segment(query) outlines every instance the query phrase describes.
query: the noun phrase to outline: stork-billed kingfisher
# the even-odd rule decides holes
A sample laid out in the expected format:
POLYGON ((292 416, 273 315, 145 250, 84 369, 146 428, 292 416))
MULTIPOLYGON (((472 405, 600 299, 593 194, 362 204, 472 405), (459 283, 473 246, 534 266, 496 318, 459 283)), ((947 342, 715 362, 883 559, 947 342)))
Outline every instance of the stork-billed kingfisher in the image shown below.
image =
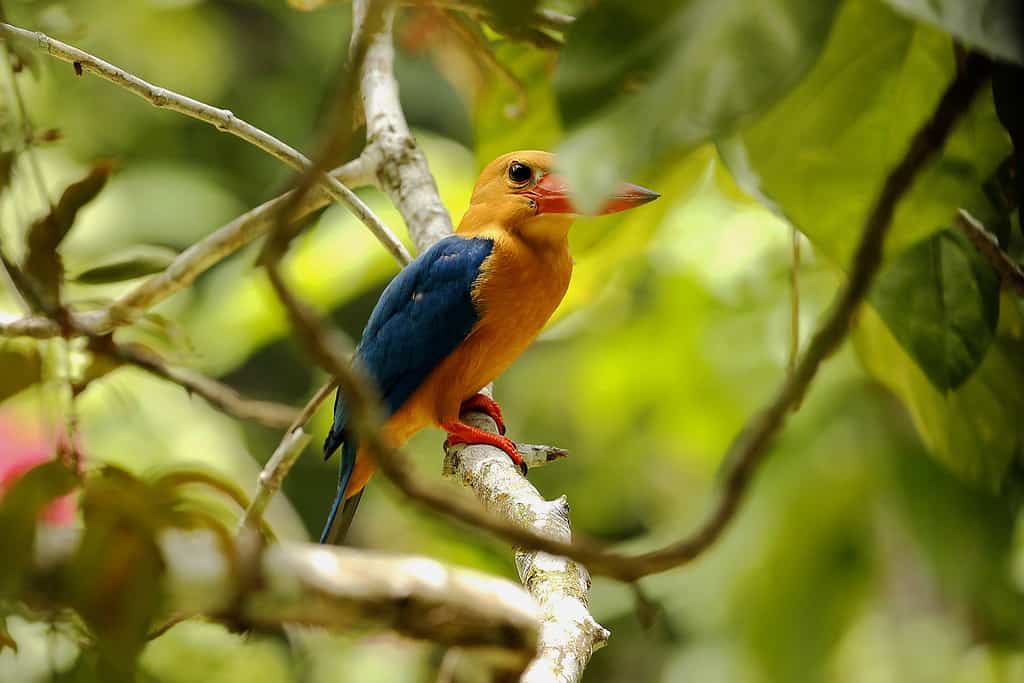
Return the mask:
MULTIPOLYGON (((397 448, 422 429, 435 424, 448 433, 446 444, 488 444, 502 449, 525 474, 525 466, 512 441, 506 436, 498 404, 479 391, 505 370, 537 336, 562 299, 569 284, 573 262, 569 251, 568 232, 577 215, 564 180, 553 172, 554 156, 543 151, 520 151, 501 156, 485 167, 474 188, 468 209, 455 233, 432 246, 397 274, 383 292, 368 321, 353 360, 375 384, 388 417, 381 436, 397 448), (500 436, 462 423, 460 414, 472 410, 486 412, 496 421, 500 436)), ((324 444, 325 458, 342 448, 338 489, 320 542, 339 543, 346 532, 362 491, 376 466, 367 450, 358 446, 355 435, 349 431, 346 405, 340 389, 336 398, 333 424, 324 444)), ((625 210, 654 200, 660 195, 638 185, 626 184, 598 211, 601 215, 625 210)))

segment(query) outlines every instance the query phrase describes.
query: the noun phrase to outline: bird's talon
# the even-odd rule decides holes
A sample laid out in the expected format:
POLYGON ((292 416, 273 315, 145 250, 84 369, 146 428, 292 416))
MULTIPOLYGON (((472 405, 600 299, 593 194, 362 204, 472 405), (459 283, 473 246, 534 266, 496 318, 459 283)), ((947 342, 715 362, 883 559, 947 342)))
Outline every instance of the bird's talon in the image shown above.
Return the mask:
POLYGON ((480 412, 489 416, 495 423, 500 435, 505 435, 506 429, 502 412, 499 405, 490 397, 482 393, 478 393, 473 396, 462 403, 460 409, 460 415, 469 412, 480 412))

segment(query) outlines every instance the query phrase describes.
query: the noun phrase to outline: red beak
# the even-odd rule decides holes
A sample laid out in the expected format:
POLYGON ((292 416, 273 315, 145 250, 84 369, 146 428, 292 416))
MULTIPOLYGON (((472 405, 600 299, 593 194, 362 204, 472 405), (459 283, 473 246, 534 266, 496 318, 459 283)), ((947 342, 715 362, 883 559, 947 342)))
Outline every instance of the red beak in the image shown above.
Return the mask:
MULTIPOLYGON (((571 214, 578 213, 571 199, 568 186, 562 177, 555 174, 547 174, 532 188, 524 194, 534 200, 537 206, 537 214, 571 214)), ((652 201, 658 198, 661 194, 635 184, 624 183, 617 192, 604 203, 596 215, 605 215, 629 209, 652 201)))

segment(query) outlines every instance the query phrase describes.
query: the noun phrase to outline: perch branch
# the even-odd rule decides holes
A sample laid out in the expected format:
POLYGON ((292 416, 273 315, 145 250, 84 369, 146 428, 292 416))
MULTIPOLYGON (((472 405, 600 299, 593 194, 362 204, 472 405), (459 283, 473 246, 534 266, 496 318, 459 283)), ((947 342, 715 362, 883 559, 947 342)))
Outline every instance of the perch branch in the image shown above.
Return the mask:
MULTIPOLYGON (((291 543, 264 546, 247 534, 226 548, 224 538, 208 530, 164 530, 157 538, 166 569, 161 586, 166 608, 178 617, 203 615, 237 624, 267 627, 285 623, 336 628, 389 628, 410 637, 434 641, 450 646, 496 648, 517 653, 523 662, 532 654, 537 638, 538 614, 532 599, 517 584, 467 569, 453 568, 428 558, 388 555, 360 550, 291 543), (232 571, 237 556, 251 572, 232 571)), ((34 583, 44 587, 68 570, 83 536, 78 530, 41 527, 38 537, 34 583)), ((43 601, 53 592, 42 590, 35 598, 43 601)))
MULTIPOLYGON (((0 32, 35 44, 37 48, 62 61, 75 65, 76 71, 88 71, 139 96, 158 108, 165 108, 204 122, 221 131, 229 133, 255 146, 300 172, 307 171, 313 164, 305 155, 257 127, 237 117, 230 110, 213 107, 189 97, 152 84, 91 54, 38 32, 34 32, 0 22, 0 32)), ((411 259, 404 245, 358 196, 336 178, 328 174, 319 174, 317 180, 332 199, 346 206, 358 219, 364 223, 392 255, 402 263, 406 263, 411 259)))
POLYGON ((996 237, 991 233, 976 219, 965 210, 959 209, 955 219, 957 225, 974 245, 982 255, 986 257, 1004 284, 1019 296, 1024 296, 1024 270, 1000 246, 996 237))

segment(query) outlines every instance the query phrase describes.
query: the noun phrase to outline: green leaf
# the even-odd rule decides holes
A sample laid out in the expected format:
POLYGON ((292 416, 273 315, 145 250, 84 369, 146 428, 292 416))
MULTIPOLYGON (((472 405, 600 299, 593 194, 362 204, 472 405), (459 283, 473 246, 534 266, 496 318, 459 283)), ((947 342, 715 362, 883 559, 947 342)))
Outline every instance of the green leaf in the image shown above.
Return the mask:
POLYGON ((922 439, 933 456, 962 478, 995 491, 1001 490, 1024 444, 1024 427, 1019 419, 1024 412, 1024 394, 1020 390, 1024 369, 1024 326, 1015 308, 1004 301, 1001 310, 998 335, 978 368, 959 388, 944 392, 937 389, 872 308, 863 307, 853 338, 858 354, 869 372, 904 402, 922 439))
POLYGON ((85 178, 68 186, 58 202, 48 214, 34 223, 30 228, 27 239, 28 249, 24 265, 24 273, 31 281, 38 305, 47 313, 52 313, 58 308, 60 301, 59 293, 63 277, 63 267, 58 247, 71 228, 79 210, 98 195, 104 186, 113 167, 111 162, 105 161, 96 164, 85 178))
POLYGON ((35 344, 21 344, 9 343, 0 348, 0 367, 3 371, 0 375, 0 402, 4 401, 29 387, 42 381, 43 363, 35 344))
MULTIPOLYGON (((722 150, 723 156, 746 190, 765 195, 811 240, 817 250, 842 267, 848 263, 867 212, 886 175, 903 155, 913 135, 929 116, 955 72, 954 52, 949 37, 927 26, 916 26, 875 0, 849 0, 843 6, 820 61, 794 90, 739 134, 738 143, 722 150)), ((982 93, 957 127, 939 159, 921 173, 897 210, 886 247, 892 254, 946 225, 961 207, 987 222, 993 211, 982 187, 1012 150, 1007 137, 996 117, 991 98, 982 93)))
POLYGON ((879 276, 870 298, 872 303, 896 338, 924 371, 933 385, 942 392, 961 386, 980 365, 994 338, 999 312, 999 279, 973 246, 959 233, 947 229, 910 247, 893 260, 879 276))
POLYGON ((914 18, 941 28, 968 46, 996 57, 1024 64, 1024 33, 1020 32, 1024 24, 1024 6, 1017 0, 911 0, 884 0, 892 8, 914 18))
POLYGON ((0 535, 6 547, 18 551, 9 553, 0 566, 0 598, 13 598, 17 596, 24 574, 33 560, 37 525, 40 514, 50 502, 70 492, 78 482, 78 476, 61 462, 54 460, 34 467, 21 476, 0 501, 0 535))
POLYGON ((634 176, 658 160, 669 158, 716 137, 726 135, 773 103, 795 85, 815 61, 826 40, 839 4, 838 0, 774 0, 752 3, 742 0, 680 0, 653 5, 618 0, 595 4, 571 27, 556 79, 561 112, 577 128, 560 149, 562 164, 585 209, 592 208, 622 179, 634 176))
POLYGON ((74 281, 84 284, 101 284, 124 281, 141 277, 162 271, 172 263, 178 254, 175 250, 165 247, 150 245, 139 245, 107 258, 100 263, 87 268, 74 277, 74 281))

